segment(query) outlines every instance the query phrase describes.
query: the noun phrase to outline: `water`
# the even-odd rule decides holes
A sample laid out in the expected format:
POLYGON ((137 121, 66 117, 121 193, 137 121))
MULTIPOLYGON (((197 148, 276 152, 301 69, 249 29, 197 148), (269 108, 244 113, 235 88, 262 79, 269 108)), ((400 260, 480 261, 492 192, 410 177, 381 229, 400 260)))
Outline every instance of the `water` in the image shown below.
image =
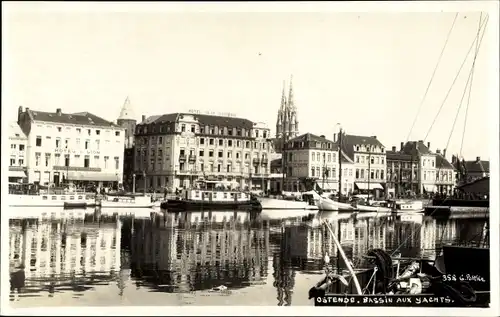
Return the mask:
MULTIPOLYGON (((322 278, 323 259, 326 252, 335 263, 337 252, 327 226, 319 220, 319 215, 297 215, 288 219, 281 219, 288 211, 280 211, 275 214, 258 214, 247 212, 204 212, 161 215, 147 210, 137 211, 134 216, 118 210, 108 212, 47 210, 26 211, 22 208, 11 208, 11 212, 18 216, 9 220, 11 289, 10 299, 12 307, 60 306, 179 305, 313 305, 307 298, 308 289, 322 278), (213 289, 223 284, 227 289, 213 289)), ((357 269, 367 266, 361 257, 371 248, 382 248, 389 251, 397 249, 404 256, 433 257, 442 245, 479 241, 483 238, 485 215, 477 215, 473 218, 437 219, 426 217, 398 217, 392 216, 323 214, 322 219, 327 218, 334 232, 340 227, 340 238, 343 248, 357 269)))

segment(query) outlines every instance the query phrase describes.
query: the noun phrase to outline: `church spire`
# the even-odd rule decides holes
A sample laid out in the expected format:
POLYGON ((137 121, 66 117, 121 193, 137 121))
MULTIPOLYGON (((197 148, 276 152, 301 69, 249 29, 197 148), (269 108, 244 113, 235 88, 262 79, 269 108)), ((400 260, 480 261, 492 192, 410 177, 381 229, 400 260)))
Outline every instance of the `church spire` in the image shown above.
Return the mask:
POLYGON ((285 81, 283 81, 283 85, 282 92, 281 102, 280 111, 284 111, 287 107, 287 102, 285 93, 285 89, 286 85, 285 81))
POLYGON ((129 97, 127 96, 125 100, 119 115, 118 120, 136 120, 135 117, 134 112, 133 114, 132 108, 129 97))
POLYGON ((288 103, 288 108, 292 110, 295 110, 296 107, 295 106, 293 92, 293 85, 292 81, 293 79, 293 75, 291 75, 290 80, 289 92, 288 103))

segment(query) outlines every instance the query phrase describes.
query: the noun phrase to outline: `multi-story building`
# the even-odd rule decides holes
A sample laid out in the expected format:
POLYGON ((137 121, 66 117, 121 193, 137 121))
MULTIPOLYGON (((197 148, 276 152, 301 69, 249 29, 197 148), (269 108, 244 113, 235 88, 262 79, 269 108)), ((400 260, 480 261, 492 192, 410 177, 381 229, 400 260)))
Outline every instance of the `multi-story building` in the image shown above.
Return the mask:
POLYGON ((26 165, 27 137, 25 134, 16 122, 9 122, 9 129, 10 159, 8 177, 9 182, 20 182, 27 181, 27 175, 26 173, 27 169, 26 165))
MULTIPOLYGON (((430 150, 430 142, 427 142, 427 146, 422 140, 417 141, 401 142, 400 150, 396 152, 396 147, 393 147, 391 152, 387 154, 387 159, 388 181, 390 188, 395 189, 395 194, 399 196, 407 193, 424 194, 434 193, 438 191, 436 184, 436 176, 438 172, 444 172, 444 170, 439 171, 440 167, 437 161, 439 156, 430 150)), ((449 165, 441 164, 441 167, 446 169, 449 165)), ((439 160, 442 164, 445 161, 439 160)))
POLYGON ((441 194, 452 195, 454 191, 457 184, 456 177, 456 170, 454 166, 446 159, 445 154, 445 150, 442 155, 441 150, 437 149, 435 154, 436 162, 435 181, 436 191, 441 194))
POLYGON ((283 84, 283 88, 281 100, 281 104, 277 114, 276 131, 276 136, 274 140, 274 145, 276 152, 281 153, 284 144, 289 140, 293 138, 298 136, 299 132, 298 119, 297 108, 295 104, 293 93, 292 81, 290 81, 288 100, 285 94, 285 83, 283 84))
POLYGON ((460 160, 457 156, 453 155, 452 158, 452 164, 455 168, 457 172, 456 178, 459 184, 469 183, 481 178, 488 177, 490 173, 490 166, 489 161, 483 160, 482 161, 480 157, 476 157, 476 160, 465 161, 462 157, 460 160))
POLYGON ((386 159, 385 146, 378 140, 376 136, 361 136, 345 134, 345 132, 339 135, 340 132, 335 134, 334 141, 338 144, 340 140, 342 151, 346 154, 349 159, 353 161, 355 172, 354 171, 355 183, 354 189, 360 193, 366 193, 364 192, 374 193, 375 197, 379 197, 384 193, 386 180, 385 176, 386 170, 386 159))
POLYGON ((135 137, 134 135, 137 122, 132 106, 128 97, 127 97, 122 108, 119 116, 116 123, 124 129, 125 137, 124 147, 123 166, 123 185, 125 189, 134 191, 134 170, 135 137))
POLYGON ((167 187, 172 188, 189 187, 198 179, 226 181, 242 188, 262 189, 266 190, 269 186, 269 155, 272 149, 269 129, 262 123, 256 123, 247 119, 237 118, 232 115, 222 115, 202 114, 197 110, 190 113, 176 113, 146 117, 136 127, 135 173, 137 174, 137 185, 146 188, 156 188, 167 187))
POLYGON ((114 124, 88 112, 74 113, 62 113, 62 109, 57 109, 56 112, 47 112, 18 108, 18 124, 28 137, 26 159, 29 183, 37 183, 43 185, 58 185, 63 182, 83 185, 90 182, 106 186, 121 183, 123 166, 124 129, 114 124))

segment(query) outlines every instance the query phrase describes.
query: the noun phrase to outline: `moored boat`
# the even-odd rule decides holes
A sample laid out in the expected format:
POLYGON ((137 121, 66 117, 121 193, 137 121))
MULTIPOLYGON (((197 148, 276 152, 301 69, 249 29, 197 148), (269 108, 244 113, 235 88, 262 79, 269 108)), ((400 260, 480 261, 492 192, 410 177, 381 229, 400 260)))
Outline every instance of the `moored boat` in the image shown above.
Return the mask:
POLYGON ((318 211, 319 209, 314 201, 303 201, 291 200, 272 198, 263 197, 259 197, 258 200, 260 203, 262 210, 299 210, 318 211))
POLYGON ((151 208, 155 205, 150 196, 109 196, 107 195, 101 198, 100 203, 101 208, 151 208))
POLYGON ((260 209, 260 204, 250 193, 233 190, 201 189, 187 189, 181 191, 181 195, 175 199, 169 199, 161 203, 161 208, 163 209, 179 211, 180 210, 192 211, 197 210, 223 210, 246 209, 260 209))
POLYGON ((418 200, 392 200, 394 201, 389 200, 388 202, 387 200, 386 206, 390 208, 394 213, 420 213, 424 211, 424 209, 423 202, 418 200))
POLYGON ((49 193, 42 193, 40 194, 31 195, 17 194, 9 194, 7 198, 9 207, 74 207, 83 208, 95 206, 99 204, 96 200, 94 194, 76 193, 53 194, 49 193))

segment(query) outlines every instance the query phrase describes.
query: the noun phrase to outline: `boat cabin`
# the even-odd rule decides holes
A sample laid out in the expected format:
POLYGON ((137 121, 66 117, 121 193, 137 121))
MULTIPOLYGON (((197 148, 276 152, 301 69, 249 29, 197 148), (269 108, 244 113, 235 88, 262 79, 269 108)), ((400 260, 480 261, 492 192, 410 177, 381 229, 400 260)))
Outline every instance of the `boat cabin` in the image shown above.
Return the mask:
POLYGON ((234 189, 223 182, 215 181, 208 181, 200 180, 195 184, 194 188, 186 189, 182 190, 181 195, 181 199, 195 201, 218 202, 243 202, 251 200, 251 193, 248 193, 234 189))

